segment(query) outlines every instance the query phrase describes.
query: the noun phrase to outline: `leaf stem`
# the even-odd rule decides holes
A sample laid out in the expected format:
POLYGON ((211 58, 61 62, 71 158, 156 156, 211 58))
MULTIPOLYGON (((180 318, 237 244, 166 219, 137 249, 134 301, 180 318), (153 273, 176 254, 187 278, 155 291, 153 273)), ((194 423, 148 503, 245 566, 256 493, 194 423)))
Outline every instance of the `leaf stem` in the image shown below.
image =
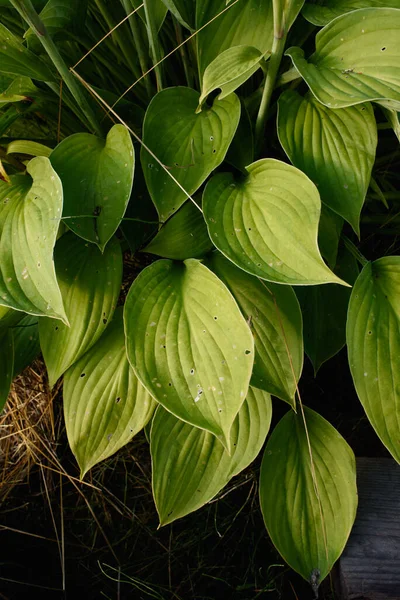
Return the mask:
POLYGON ((84 90, 69 70, 39 16, 36 12, 30 0, 10 0, 10 4, 16 9, 23 19, 36 35, 44 48, 47 54, 68 88, 88 122, 93 132, 102 137, 103 132, 84 90))
POLYGON ((256 121, 255 130, 255 141, 256 155, 260 152, 271 99, 275 84, 276 79, 283 54, 286 41, 287 32, 283 20, 283 13, 280 0, 273 0, 273 8, 274 36, 269 65, 266 77, 260 106, 256 121))
POLYGON ((346 236, 343 236, 343 241, 345 246, 353 256, 360 264, 363 268, 369 262, 362 254, 352 241, 346 236))
MULTIPOLYGON (((132 14, 128 20, 132 35, 133 42, 136 48, 142 74, 142 77, 147 72, 149 67, 148 60, 148 56, 144 49, 145 47, 140 32, 137 21, 137 14, 132 14)), ((145 80, 146 91, 149 99, 153 96, 152 82, 150 77, 146 77, 145 80)), ((131 13, 133 8, 133 4, 131 4, 130 0, 121 0, 127 15, 131 13)))
POLYGON ((150 8, 151 0, 144 0, 144 8, 147 26, 147 30, 149 42, 155 73, 157 85, 157 91, 159 92, 163 89, 163 85, 162 70, 160 62, 161 58, 160 50, 158 40, 158 32, 154 22, 153 13, 150 8))

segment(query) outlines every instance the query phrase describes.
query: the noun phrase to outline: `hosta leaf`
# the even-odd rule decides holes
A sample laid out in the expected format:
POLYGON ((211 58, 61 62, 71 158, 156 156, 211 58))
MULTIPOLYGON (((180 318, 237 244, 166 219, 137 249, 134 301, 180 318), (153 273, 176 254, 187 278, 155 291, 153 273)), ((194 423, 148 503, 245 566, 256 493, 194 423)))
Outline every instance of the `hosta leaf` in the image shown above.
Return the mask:
POLYGON ((400 104, 400 38, 399 34, 400 22, 400 10, 388 8, 371 8, 357 10, 343 15, 331 22, 315 36, 316 52, 306 61, 303 50, 296 47, 291 48, 286 52, 292 59, 295 66, 318 100, 327 106, 334 108, 342 108, 372 100, 387 99, 395 101, 400 104))
POLYGON ((400 289, 400 256, 387 256, 366 265, 355 283, 350 300, 346 332, 350 367, 357 393, 369 420, 383 443, 400 464, 400 289))
POLYGON ((296 91, 288 90, 282 94, 279 100, 278 133, 280 141, 291 162, 305 173, 317 185, 322 201, 351 224, 355 231, 359 236, 359 218, 369 184, 377 145, 377 129, 372 106, 368 103, 335 110, 331 110, 320 103, 309 93, 303 98, 296 91))
POLYGON ((216 435, 229 450, 229 435, 232 424, 246 396, 254 359, 254 343, 252 335, 233 298, 222 282, 207 268, 195 259, 187 259, 183 265, 167 260, 159 260, 140 273, 129 291, 125 306, 125 327, 128 357, 139 379, 159 403, 180 419, 216 435))
POLYGON ((144 122, 143 139, 146 145, 166 167, 187 193, 185 194, 162 167, 143 147, 141 154, 142 166, 149 192, 158 211, 161 221, 166 221, 186 200, 192 194, 196 191, 209 175, 224 159, 237 127, 240 116, 240 100, 233 94, 223 100, 215 100, 211 108, 204 108, 200 114, 195 114, 199 101, 199 93, 189 88, 173 87, 162 91, 155 96, 149 105, 144 122))
POLYGON ((159 232, 144 250, 146 252, 158 255, 162 257, 177 260, 184 260, 188 258, 199 258, 203 256, 213 248, 213 246, 208 235, 207 228, 202 214, 190 199, 164 224, 159 232))
POLYGON ((154 401, 137 379, 127 360, 123 324, 123 307, 117 309, 111 322, 102 336, 90 350, 66 372, 64 379, 63 394, 64 413, 69 445, 77 460, 81 470, 81 479, 97 463, 107 458, 129 442, 131 438, 143 428, 150 419, 156 405, 154 401))
POLYGON ((325 419, 310 409, 304 408, 308 439, 300 410, 296 415, 292 410, 286 414, 275 428, 266 446, 260 473, 260 503, 266 527, 275 546, 289 565, 310 582, 312 574, 318 583, 324 579, 343 550, 355 518, 357 503, 355 460, 352 450, 338 432, 325 419), (313 460, 311 464, 308 442, 311 448, 313 460))
POLYGON ((26 77, 16 77, 12 82, 0 95, 0 105, 15 102, 26 101, 30 101, 39 93, 43 92, 33 84, 30 78, 26 77))
POLYGON ((201 108, 207 97, 211 92, 217 89, 221 89, 218 99, 221 100, 233 92, 260 68, 260 62, 263 58, 263 54, 256 48, 252 46, 235 46, 226 50, 217 56, 208 66, 203 74, 202 90, 197 111, 200 112, 201 108))
POLYGON ((48 158, 52 151, 52 149, 40 143, 29 140, 14 140, 8 144, 7 149, 7 154, 17 153, 18 154, 26 154, 32 156, 44 156, 48 158))
MULTIPOLYGON (((161 27, 165 19, 167 13, 166 2, 163 0, 151 0, 151 3, 149 3, 149 7, 152 12, 152 17, 154 21, 157 32, 161 27)), ((146 19, 144 9, 139 7, 144 5, 142 0, 131 0, 131 4, 135 9, 139 9, 137 14, 140 16, 146 26, 146 19)))
POLYGON ((232 293, 249 325, 253 333, 255 345, 255 356, 251 384, 268 392, 288 402, 291 406, 295 407, 294 397, 297 383, 301 375, 303 358, 302 318, 299 303, 291 287, 264 282, 238 268, 220 254, 214 253, 209 262, 210 267, 225 284, 232 293))
POLYGON ((273 282, 298 285, 308 285, 320 283, 341 282, 324 263, 320 255, 317 243, 318 224, 321 207, 318 191, 312 182, 299 170, 282 162, 272 159, 262 159, 247 167, 247 177, 235 180, 233 174, 223 173, 215 175, 206 186, 203 197, 203 209, 210 236, 215 246, 228 258, 244 271, 273 282))
POLYGON ((39 324, 40 342, 49 377, 49 383, 52 387, 59 377, 88 350, 95 344, 105 329, 115 310, 119 294, 122 277, 122 256, 119 242, 113 237, 102 255, 97 246, 86 243, 71 232, 59 238, 55 250, 55 260, 58 280, 64 301, 66 313, 71 327, 46 319, 41 319, 39 324))
POLYGON ((191 30, 194 30, 195 26, 195 8, 196 0, 161 0, 164 4, 182 25, 186 27, 191 30))
POLYGON ((0 253, 1 257, 0 272, 0 304, 35 315, 44 315, 66 321, 62 297, 57 283, 53 259, 53 250, 56 239, 63 202, 62 185, 49 160, 43 156, 30 160, 27 169, 27 175, 15 175, 11 177, 11 185, 0 181, 0 253))
POLYGON ((364 8, 378 7, 386 7, 399 8, 399 0, 324 0, 318 4, 306 2, 302 10, 302 15, 310 22, 318 26, 322 26, 326 25, 335 18, 353 10, 364 8))
POLYGON ((332 270, 335 266, 337 257, 339 243, 344 221, 338 214, 329 209, 326 205, 322 204, 321 211, 318 234, 318 244, 322 255, 332 270))
POLYGON ((196 28, 199 29, 208 23, 210 23, 196 35, 200 76, 202 76, 207 66, 219 55, 224 51, 234 46, 254 46, 263 54, 271 50, 273 38, 273 17, 271 0, 241 0, 233 4, 226 11, 227 5, 226 0, 198 0, 196 7, 196 28))
POLYGON ((257 456, 264 442, 270 426, 272 411, 271 399, 267 393, 250 387, 248 394, 233 424, 230 435, 232 452, 231 457, 212 434, 187 424, 160 407, 155 414, 151 430, 151 443, 153 494, 161 525, 165 525, 196 510, 211 500, 228 482, 231 478, 249 465, 257 456))
MULTIPOLYGON (((325 286, 312 286, 295 288, 302 308, 304 327, 304 342, 305 350, 313 365, 316 374, 320 366, 342 349, 346 342, 346 319, 351 290, 335 284, 330 284, 325 286)), ((344 247, 339 253, 335 270, 339 276, 350 284, 354 283, 358 275, 358 268, 356 260, 344 247)))
POLYGON ((227 154, 225 160, 240 170, 245 172, 245 167, 252 163, 254 160, 254 143, 252 127, 253 127, 247 110, 242 100, 241 102, 241 115, 237 129, 230 146, 227 154))
POLYGON ((134 150, 129 131, 122 125, 114 125, 104 140, 88 133, 80 133, 72 135, 61 142, 52 153, 50 159, 62 182, 64 191, 64 206, 63 217, 67 219, 67 226, 82 238, 96 243, 102 251, 117 229, 125 212, 132 188, 134 171, 134 150))
POLYGON ((0 331, 0 412, 2 411, 6 403, 10 390, 13 377, 14 355, 14 346, 13 335, 11 329, 8 329, 4 331, 0 331))
POLYGON ((12 328, 14 340, 14 360, 13 377, 17 376, 20 373, 34 361, 40 354, 40 349, 38 325, 38 317, 27 315, 20 320, 17 325, 12 328))
POLYGON ((0 23, 0 72, 15 75, 24 76, 41 81, 54 82, 55 78, 52 72, 46 64, 36 55, 29 51, 13 33, 7 29, 4 25, 0 23))
POLYGON ((17 324, 24 316, 22 312, 14 310, 4 306, 0 306, 0 332, 4 331, 4 330, 17 324))

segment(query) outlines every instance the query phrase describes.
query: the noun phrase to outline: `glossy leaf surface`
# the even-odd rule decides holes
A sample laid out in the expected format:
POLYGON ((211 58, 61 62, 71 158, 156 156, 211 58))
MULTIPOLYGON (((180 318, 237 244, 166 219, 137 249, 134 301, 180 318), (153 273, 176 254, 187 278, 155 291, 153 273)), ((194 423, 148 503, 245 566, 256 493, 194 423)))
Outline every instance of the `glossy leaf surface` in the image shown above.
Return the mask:
POLYGON ((383 443, 400 464, 400 340, 400 256, 387 256, 366 265, 355 283, 350 300, 346 332, 350 367, 357 393, 369 420, 383 443))
POLYGON ((301 413, 295 414, 292 410, 284 416, 275 428, 266 446, 260 473, 260 504, 267 530, 275 546, 288 564, 308 581, 318 571, 317 581, 323 581, 342 552, 351 530, 355 518, 357 503, 355 460, 352 450, 336 430, 324 419, 311 409, 305 408, 305 417, 313 461, 312 467, 304 422, 301 413))
POLYGON ((158 402, 180 419, 216 435, 229 450, 230 428, 247 394, 254 357, 254 340, 247 325, 230 293, 221 281, 207 268, 196 259, 189 259, 182 264, 160 259, 141 272, 130 289, 125 306, 125 327, 128 357, 139 379, 158 402))
POLYGON ((230 434, 232 451, 230 456, 216 438, 210 433, 183 422, 161 407, 156 411, 151 430, 151 442, 153 493, 161 525, 165 525, 196 510, 208 502, 227 484, 230 479, 249 465, 257 456, 264 442, 270 426, 272 411, 271 397, 266 393, 250 387, 248 394, 235 420, 230 434))
POLYGON ((318 26, 324 26, 337 17, 351 11, 363 8, 370 8, 374 7, 379 8, 386 7, 399 8, 399 4, 398 0, 324 0, 320 3, 316 3, 306 2, 302 10, 302 15, 310 22, 318 26))

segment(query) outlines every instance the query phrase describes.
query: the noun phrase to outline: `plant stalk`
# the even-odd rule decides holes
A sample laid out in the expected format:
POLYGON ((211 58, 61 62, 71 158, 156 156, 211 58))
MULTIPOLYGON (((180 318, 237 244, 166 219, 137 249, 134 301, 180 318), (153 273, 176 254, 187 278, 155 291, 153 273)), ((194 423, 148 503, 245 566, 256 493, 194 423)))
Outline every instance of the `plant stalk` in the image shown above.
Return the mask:
MULTIPOLYGON (((134 13, 128 20, 134 44, 135 45, 142 73, 142 77, 148 71, 149 67, 147 54, 144 49, 145 48, 137 21, 138 16, 134 13)), ((153 95, 152 83, 151 79, 148 75, 144 80, 148 97, 150 99, 153 95)), ((133 9, 133 4, 131 4, 130 0, 121 0, 127 15, 131 13, 133 9)))
POLYGON ((147 30, 148 34, 150 48, 153 62, 157 85, 157 90, 158 92, 162 90, 163 86, 162 69, 159 63, 161 59, 160 49, 158 41, 158 32, 155 25, 152 12, 150 6, 152 0, 144 0, 144 8, 147 26, 147 30))
POLYGON ((89 102, 86 93, 73 75, 69 70, 39 16, 36 12, 30 0, 11 0, 9 1, 36 35, 40 41, 50 59, 74 98, 80 109, 85 116, 90 127, 95 134, 99 136, 103 136, 103 131, 89 102))
POLYGON ((255 141, 256 155, 260 152, 266 124, 270 102, 275 85, 276 79, 281 62, 286 42, 287 32, 285 27, 283 11, 281 7, 281 0, 273 0, 274 39, 266 77, 260 106, 255 125, 255 141))

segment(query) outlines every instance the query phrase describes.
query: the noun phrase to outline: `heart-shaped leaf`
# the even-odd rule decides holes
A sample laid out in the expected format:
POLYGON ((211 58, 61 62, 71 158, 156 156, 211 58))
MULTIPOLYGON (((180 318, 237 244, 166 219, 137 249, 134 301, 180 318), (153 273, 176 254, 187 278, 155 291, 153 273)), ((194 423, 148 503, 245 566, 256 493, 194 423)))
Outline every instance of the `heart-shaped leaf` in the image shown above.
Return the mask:
POLYGON ((359 218, 371 177, 372 168, 374 163, 377 143, 377 129, 373 109, 369 103, 335 110, 331 110, 320 103, 309 93, 303 98, 296 91, 288 90, 279 98, 278 131, 279 139, 286 153, 293 164, 304 172, 317 185, 322 201, 351 224, 355 231, 359 236, 359 218))
POLYGON ((302 15, 311 23, 318 26, 324 26, 337 17, 351 11, 363 8, 380 7, 387 7, 398 8, 399 4, 398 0, 323 0, 323 3, 316 3, 306 2, 302 10, 302 15))
POLYGON ((256 48, 263 54, 271 50, 273 39, 273 13, 271 0, 241 0, 227 6, 226 0, 198 0, 196 6, 196 29, 204 28, 196 35, 200 77, 202 76, 207 66, 219 55, 224 51, 234 46, 252 46, 256 48))
POLYGON ((195 8, 196 0, 161 0, 164 4, 181 24, 191 30, 195 30, 195 8))
POLYGON ((177 418, 161 407, 157 411, 152 423, 150 448, 152 459, 153 494, 161 525, 165 525, 198 509, 208 502, 236 475, 249 465, 257 456, 264 442, 270 426, 272 411, 271 397, 266 393, 250 387, 248 394, 233 424, 230 435, 232 452, 231 457, 212 434, 187 424, 177 418))
POLYGON ((203 209, 210 236, 215 246, 228 258, 244 271, 273 282, 298 285, 309 285, 321 283, 343 283, 330 271, 321 258, 317 244, 318 223, 321 207, 318 191, 306 175, 294 167, 273 159, 262 159, 247 167, 247 177, 235 180, 233 174, 225 173, 215 175, 206 186, 203 197, 203 209))
POLYGON ((119 242, 113 237, 102 255, 97 246, 86 243, 71 232, 59 238, 55 250, 55 260, 58 280, 64 301, 66 313, 71 327, 48 319, 40 319, 39 326, 40 342, 49 377, 49 383, 51 388, 63 373, 94 345, 104 331, 115 310, 120 290, 122 275, 122 256, 119 242))
POLYGON ((223 100, 215 100, 211 108, 206 108, 196 115, 196 110, 199 103, 199 93, 189 88, 173 87, 162 91, 155 96, 147 108, 143 129, 143 142, 157 157, 166 168, 166 171, 142 146, 141 161, 148 189, 162 222, 166 221, 200 186, 208 176, 224 159, 237 127, 240 116, 240 103, 238 98, 233 94, 223 100), (183 192, 169 174, 176 179, 185 191, 183 192))
POLYGON ((69 228, 82 238, 96 243, 102 251, 117 229, 125 212, 132 188, 134 171, 134 151, 130 134, 124 126, 115 124, 109 132, 105 141, 91 134, 83 133, 74 134, 61 142, 52 153, 50 159, 62 182, 64 193, 64 208, 63 215, 69 228))
POLYGON ((218 99, 221 100, 233 92, 257 71, 260 67, 260 63, 263 58, 263 54, 256 48, 252 46, 235 46, 226 50, 217 56, 208 66, 203 74, 202 91, 197 112, 201 112, 201 108, 207 97, 211 92, 217 89, 221 89, 218 99))
POLYGON ((297 383, 301 375, 303 360, 302 318, 299 303, 291 287, 268 283, 262 281, 238 268, 219 253, 214 253, 209 262, 210 267, 227 286, 237 302, 253 333, 255 345, 255 356, 251 384, 268 392, 286 401, 295 409, 295 402, 294 397, 297 383))
POLYGON ((53 249, 55 244, 63 202, 62 183, 46 157, 37 157, 30 161, 27 168, 27 175, 15 175, 11 177, 11 185, 0 180, 0 253, 1 257, 0 272, 0 304, 34 315, 43 315, 67 321, 60 290, 57 283, 53 259, 53 249))
POLYGON ((27 49, 13 33, 7 29, 4 25, 0 23, 0 72, 12 75, 18 75, 27 77, 41 81, 54 82, 55 78, 52 72, 46 64, 36 55, 27 49))
POLYGON ((350 367, 357 393, 369 420, 383 443, 400 464, 400 446, 399 425, 400 403, 400 256, 387 256, 366 265, 357 279, 352 292, 349 306, 346 332, 350 367))
POLYGON ((13 377, 14 361, 14 344, 12 330, 8 329, 0 332, 0 412, 2 411, 7 401, 10 390, 13 377))
MULTIPOLYGON (((323 286, 296 287, 296 292, 301 305, 304 325, 304 342, 305 350, 313 365, 315 374, 317 373, 322 364, 339 352, 346 342, 346 319, 351 290, 335 284, 323 286)), ((339 276, 350 284, 354 284, 359 272, 356 259, 344 248, 339 251, 335 271, 339 276)))
POLYGON ((314 591, 318 590, 318 584, 324 579, 343 550, 355 519, 357 498, 355 460, 352 450, 338 432, 325 419, 310 409, 304 408, 307 431, 301 413, 296 414, 292 411, 286 414, 275 428, 266 446, 260 473, 260 504, 267 530, 276 548, 290 566, 307 580, 314 584, 314 591))
POLYGON ((156 404, 137 379, 127 360, 123 324, 123 307, 117 309, 110 324, 97 343, 76 362, 66 373, 64 378, 63 397, 64 414, 69 444, 81 469, 81 479, 96 464, 112 455, 131 440, 148 422, 155 408, 156 404))
POLYGON ((294 65, 319 101, 331 108, 342 108, 372 100, 388 100, 396 101, 400 107, 400 10, 389 8, 368 8, 354 11, 343 15, 332 21, 317 34, 315 39, 316 51, 307 62, 302 49, 295 47, 291 48, 285 53, 292 58, 294 65))
POLYGON ((188 259, 182 264, 160 259, 141 272, 130 289, 125 306, 125 325, 128 358, 139 379, 158 402, 177 417, 195 426, 208 431, 217 436, 229 451, 229 437, 232 424, 247 394, 254 356, 254 343, 252 335, 233 298, 222 282, 207 268, 196 259, 188 259))
POLYGON ((176 260, 184 260, 188 258, 199 258, 203 256, 213 248, 203 216, 198 207, 191 201, 187 201, 162 227, 160 231, 144 250, 145 252, 176 260))

